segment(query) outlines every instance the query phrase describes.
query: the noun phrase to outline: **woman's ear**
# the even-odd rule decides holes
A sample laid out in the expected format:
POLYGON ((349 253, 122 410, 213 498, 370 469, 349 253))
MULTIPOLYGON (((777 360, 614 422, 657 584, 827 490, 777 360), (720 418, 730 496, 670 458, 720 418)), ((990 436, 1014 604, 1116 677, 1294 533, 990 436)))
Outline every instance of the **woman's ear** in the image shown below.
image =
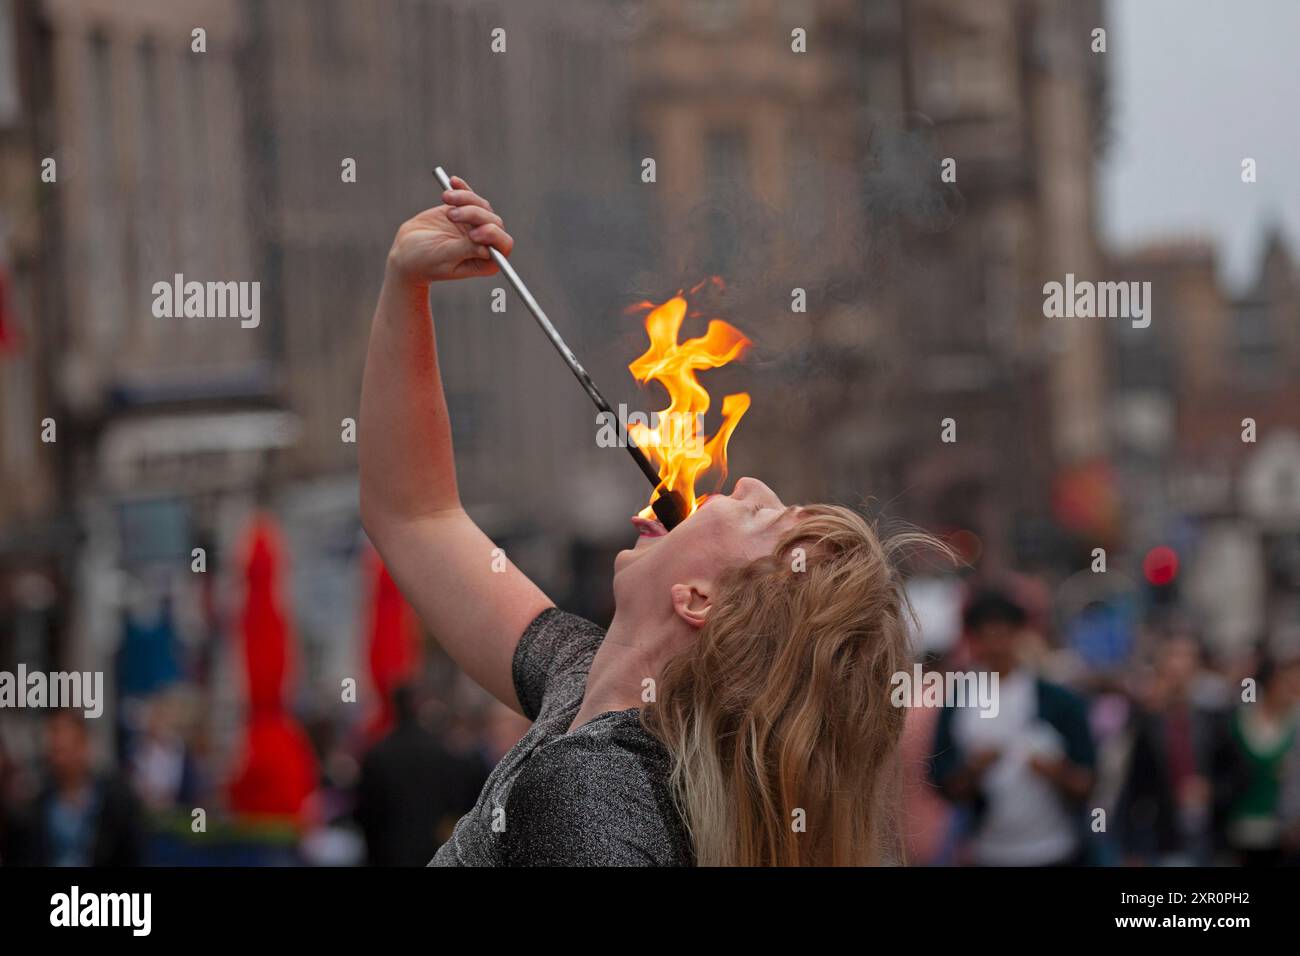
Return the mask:
POLYGON ((692 627, 698 629, 704 625, 711 605, 709 597, 692 585, 678 584, 672 586, 671 593, 674 610, 679 617, 692 627))

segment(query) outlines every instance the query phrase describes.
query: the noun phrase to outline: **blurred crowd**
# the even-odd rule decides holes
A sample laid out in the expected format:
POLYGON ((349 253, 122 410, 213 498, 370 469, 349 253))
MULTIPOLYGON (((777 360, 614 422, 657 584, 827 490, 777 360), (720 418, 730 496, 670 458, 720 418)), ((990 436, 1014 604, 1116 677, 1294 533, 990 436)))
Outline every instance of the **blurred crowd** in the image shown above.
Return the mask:
MULTIPOLYGON (((1187 624, 1141 627, 1128 654, 1102 667, 1067 641, 1047 639, 1041 613, 1014 591, 962 585, 959 637, 943 652, 923 654, 922 665, 929 672, 997 674, 996 706, 911 707, 902 743, 906 785, 902 797, 908 862, 914 865, 1288 865, 1300 862, 1300 751, 1296 739, 1300 656, 1249 654, 1233 660, 1210 655, 1187 624)), ((290 818, 242 813, 230 800, 232 760, 217 753, 202 702, 181 678, 147 698, 124 702, 107 755, 79 710, 27 713, 39 745, 24 755, 5 745, 23 736, 0 733, 0 862, 7 864, 90 865, 321 864, 424 865, 474 800, 491 768, 527 727, 525 721, 460 677, 435 692, 428 666, 392 691, 382 726, 307 716, 302 721, 318 777, 302 812, 290 818)))
POLYGON ((38 749, 23 761, 0 741, 0 865, 119 866, 158 865, 424 865, 475 800, 491 768, 527 728, 526 721, 464 680, 447 695, 433 695, 407 683, 393 691, 390 723, 378 733, 324 719, 307 720, 305 728, 319 771, 314 790, 298 815, 248 814, 232 804, 232 761, 219 759, 208 742, 205 722, 184 684, 177 684, 137 706, 139 725, 130 731, 118 730, 114 754, 97 758, 92 725, 79 710, 49 710, 39 715, 38 749))
POLYGON ((1031 610, 1009 590, 980 590, 969 596, 962 611, 962 637, 949 652, 928 657, 924 666, 939 673, 985 671, 999 675, 998 709, 988 716, 973 706, 910 710, 904 742, 909 863, 926 865, 1219 865, 1274 866, 1300 863, 1300 750, 1296 742, 1297 711, 1300 706, 1300 656, 1253 652, 1231 660, 1210 654, 1191 626, 1174 618, 1139 630, 1130 656, 1107 667, 1087 663, 1071 646, 1049 645, 1031 610))

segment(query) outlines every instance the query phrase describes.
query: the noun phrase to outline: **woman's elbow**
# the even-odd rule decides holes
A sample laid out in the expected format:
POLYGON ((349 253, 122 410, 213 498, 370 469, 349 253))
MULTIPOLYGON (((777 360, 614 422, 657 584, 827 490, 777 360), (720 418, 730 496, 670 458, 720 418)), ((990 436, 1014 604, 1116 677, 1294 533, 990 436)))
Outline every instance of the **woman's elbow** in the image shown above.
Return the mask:
POLYGON ((376 499, 373 491, 369 490, 363 478, 360 485, 359 500, 359 515, 362 528, 368 538, 377 548, 381 548, 381 542, 391 524, 391 519, 386 510, 376 499))

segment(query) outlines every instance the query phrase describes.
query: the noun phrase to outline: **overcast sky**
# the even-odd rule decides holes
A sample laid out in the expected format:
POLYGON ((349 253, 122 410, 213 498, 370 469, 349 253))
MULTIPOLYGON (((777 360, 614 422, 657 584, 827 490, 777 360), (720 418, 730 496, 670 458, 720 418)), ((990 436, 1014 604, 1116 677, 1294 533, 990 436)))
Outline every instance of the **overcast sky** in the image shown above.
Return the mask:
POLYGON ((1280 221, 1294 251, 1300 249, 1300 69, 1296 50, 1300 37, 1300 0, 1109 0, 1108 51, 1111 58, 1112 143, 1103 163, 1101 180, 1102 226, 1106 239, 1122 247, 1161 237, 1206 236, 1218 244, 1224 276, 1235 283, 1251 277, 1263 225, 1280 221), (1241 182, 1242 158, 1256 159, 1258 182, 1248 185, 1241 182))

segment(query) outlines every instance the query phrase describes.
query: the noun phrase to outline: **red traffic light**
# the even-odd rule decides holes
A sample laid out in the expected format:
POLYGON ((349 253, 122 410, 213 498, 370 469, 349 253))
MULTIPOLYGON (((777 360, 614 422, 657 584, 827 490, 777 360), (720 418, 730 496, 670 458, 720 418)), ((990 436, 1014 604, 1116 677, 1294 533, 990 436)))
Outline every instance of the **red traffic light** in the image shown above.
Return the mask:
POLYGON ((1177 576, 1179 567, 1178 555, 1173 549, 1167 546, 1161 545, 1153 548, 1146 554, 1142 565, 1144 575, 1148 583, 1154 586, 1166 586, 1172 583, 1177 576))

